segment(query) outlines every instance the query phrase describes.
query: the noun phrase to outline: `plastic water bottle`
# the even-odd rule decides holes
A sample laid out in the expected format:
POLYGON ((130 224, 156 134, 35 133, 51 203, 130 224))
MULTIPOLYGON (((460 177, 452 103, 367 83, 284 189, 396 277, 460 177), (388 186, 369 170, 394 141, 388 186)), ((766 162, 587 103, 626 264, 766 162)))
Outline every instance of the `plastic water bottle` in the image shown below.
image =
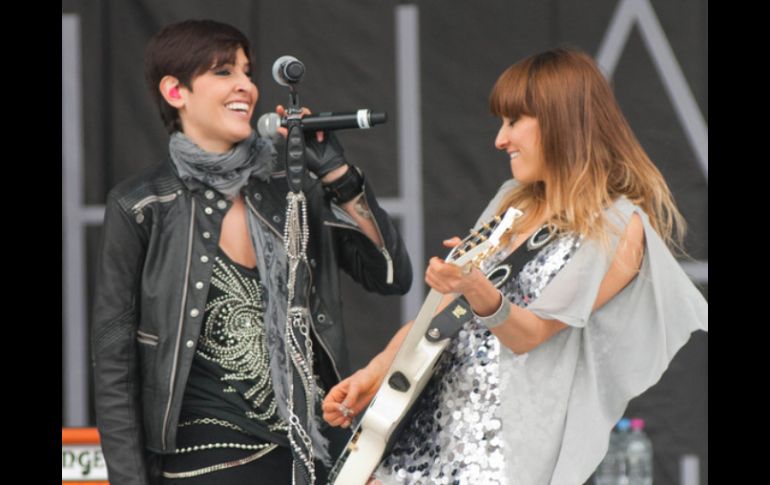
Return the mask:
POLYGON ((627 485, 625 450, 625 445, 630 425, 630 421, 624 418, 620 420, 612 431, 610 435, 609 445, 607 453, 595 472, 593 481, 594 485, 627 485))
POLYGON ((640 418, 631 419, 631 431, 627 438, 626 447, 626 462, 628 478, 628 485, 651 485, 653 480, 652 467, 653 452, 651 442, 644 432, 644 420, 640 418))

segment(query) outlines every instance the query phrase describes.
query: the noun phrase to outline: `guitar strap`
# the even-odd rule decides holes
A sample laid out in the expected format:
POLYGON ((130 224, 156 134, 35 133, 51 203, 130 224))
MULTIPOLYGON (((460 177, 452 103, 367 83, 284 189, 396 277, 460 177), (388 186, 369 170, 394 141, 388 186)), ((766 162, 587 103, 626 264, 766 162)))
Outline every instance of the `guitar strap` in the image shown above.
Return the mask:
MULTIPOLYGON (((525 265, 534 258, 540 248, 541 248, 555 236, 555 231, 546 225, 534 233, 529 241, 521 245, 486 274, 495 287, 500 288, 511 278, 517 276, 525 265)), ((447 306, 433 318, 425 336, 429 341, 434 342, 453 337, 458 333, 463 324, 470 320, 472 316, 470 305, 464 296, 460 296, 447 306)))

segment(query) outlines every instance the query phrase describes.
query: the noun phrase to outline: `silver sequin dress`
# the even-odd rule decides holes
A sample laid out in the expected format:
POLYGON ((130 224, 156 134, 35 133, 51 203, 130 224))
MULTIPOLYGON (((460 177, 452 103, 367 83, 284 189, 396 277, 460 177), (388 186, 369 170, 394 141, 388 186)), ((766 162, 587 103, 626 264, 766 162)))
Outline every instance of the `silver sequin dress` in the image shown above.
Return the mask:
MULTIPOLYGON (((414 413, 397 443, 378 469, 376 475, 384 484, 403 483, 418 485, 441 484, 467 484, 504 485, 504 441, 501 436, 499 355, 500 343, 485 326, 474 319, 466 323, 441 356, 435 373, 415 406, 414 413)), ((580 238, 570 235, 556 238, 543 247, 523 268, 519 275, 510 279, 501 289, 512 302, 523 307, 536 298, 547 284, 566 263, 580 244, 580 238)), ((481 267, 486 273, 507 255, 501 253, 481 267)))

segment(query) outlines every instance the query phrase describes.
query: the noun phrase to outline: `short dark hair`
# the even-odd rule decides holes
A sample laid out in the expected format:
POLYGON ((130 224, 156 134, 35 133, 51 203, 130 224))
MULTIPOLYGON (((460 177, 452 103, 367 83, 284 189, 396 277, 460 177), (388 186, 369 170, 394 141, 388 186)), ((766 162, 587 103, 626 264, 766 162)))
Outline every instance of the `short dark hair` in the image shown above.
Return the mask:
POLYGON ((165 27, 151 38, 145 52, 145 77, 152 96, 158 106, 161 117, 169 133, 182 130, 178 110, 167 103, 159 91, 159 84, 162 78, 168 75, 175 76, 184 87, 191 89, 193 79, 213 67, 228 63, 235 63, 237 48, 242 48, 247 58, 250 58, 250 44, 245 35, 233 26, 212 20, 188 20, 172 24, 165 27))

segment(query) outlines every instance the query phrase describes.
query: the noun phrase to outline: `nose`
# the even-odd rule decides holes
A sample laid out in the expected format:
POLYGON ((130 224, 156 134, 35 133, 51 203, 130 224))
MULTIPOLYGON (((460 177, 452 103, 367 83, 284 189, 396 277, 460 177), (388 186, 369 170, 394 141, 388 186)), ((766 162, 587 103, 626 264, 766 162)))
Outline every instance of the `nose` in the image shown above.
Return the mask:
POLYGON ((235 90, 241 92, 254 92, 254 99, 256 100, 258 93, 258 89, 256 85, 250 76, 242 72, 236 79, 235 90))
POLYGON ((509 142, 507 135, 504 131, 505 127, 503 125, 499 130, 495 140, 495 147, 499 150, 505 150, 509 142))

